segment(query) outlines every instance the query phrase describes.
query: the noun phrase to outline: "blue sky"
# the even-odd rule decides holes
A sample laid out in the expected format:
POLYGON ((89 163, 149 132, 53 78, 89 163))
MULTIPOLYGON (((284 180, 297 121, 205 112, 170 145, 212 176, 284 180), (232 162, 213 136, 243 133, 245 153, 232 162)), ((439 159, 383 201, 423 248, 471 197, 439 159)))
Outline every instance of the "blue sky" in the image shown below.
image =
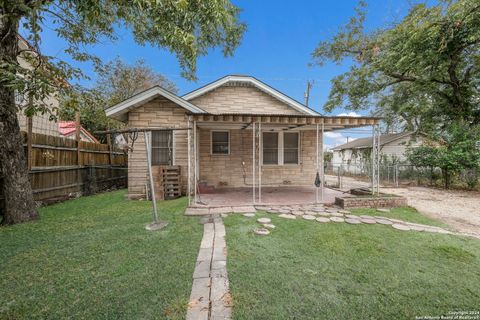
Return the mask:
MULTIPOLYGON (((274 0, 248 1, 233 0, 242 9, 241 20, 247 24, 247 31, 234 56, 229 58, 224 58, 219 49, 213 49, 208 56, 200 58, 198 62, 197 82, 187 81, 181 77, 178 63, 174 55, 164 50, 148 46, 143 47, 134 43, 129 30, 120 28, 118 32, 120 39, 114 43, 105 43, 95 46, 94 52, 106 62, 118 56, 130 64, 141 58, 155 70, 175 82, 181 95, 227 74, 245 74, 254 76, 290 96, 303 102, 307 80, 315 80, 311 93, 310 106, 319 112, 324 113, 322 107, 326 100, 330 89, 330 79, 348 69, 348 65, 336 65, 330 64, 323 67, 308 67, 312 52, 319 41, 328 39, 351 17, 358 2, 353 0, 311 0, 283 1, 274 0)), ((372 29, 390 24, 394 21, 398 21, 407 11, 411 2, 404 0, 369 0, 366 27, 372 29)), ((43 54, 55 56, 68 60, 63 51, 67 45, 56 37, 55 31, 45 28, 41 48, 43 54)), ((346 136, 355 137, 366 135, 355 131, 347 131, 343 133, 329 135, 326 140, 327 145, 332 146, 344 142, 346 136)), ((79 65, 95 80, 95 75, 88 64, 79 65)), ((337 109, 330 114, 337 115, 348 111, 337 109)), ((84 80, 82 84, 89 86, 89 81, 84 80)), ((369 111, 363 111, 359 114, 366 115, 369 111)))

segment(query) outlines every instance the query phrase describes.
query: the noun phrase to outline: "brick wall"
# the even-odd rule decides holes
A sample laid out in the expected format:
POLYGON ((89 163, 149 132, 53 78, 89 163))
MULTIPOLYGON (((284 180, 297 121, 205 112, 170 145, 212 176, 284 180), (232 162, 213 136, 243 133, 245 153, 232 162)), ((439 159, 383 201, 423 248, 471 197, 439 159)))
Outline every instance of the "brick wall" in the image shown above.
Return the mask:
MULTIPOLYGON (((128 126, 138 128, 146 127, 185 128, 188 126, 188 120, 184 109, 164 98, 157 98, 135 109, 128 114, 128 126)), ((145 148, 144 133, 139 133, 138 138, 135 143, 133 152, 130 154, 128 163, 129 167, 128 174, 128 195, 130 199, 134 199, 145 198, 145 185, 148 181, 147 158, 145 148)), ((187 131, 174 131, 174 164, 181 166, 182 188, 185 194, 187 187, 187 156, 187 131)), ((154 173, 154 180, 158 186, 159 171, 157 168, 152 168, 154 173)))
POLYGON ((205 94, 195 98, 190 101, 195 105, 210 113, 238 113, 283 114, 301 114, 300 112, 266 93, 252 86, 235 86, 223 85, 205 94))
POLYGON ((335 204, 345 209, 350 208, 383 208, 400 207, 404 207, 408 205, 407 199, 402 197, 395 196, 365 197, 335 197, 335 204))
MULTIPOLYGON (((211 144, 210 138, 211 134, 211 130, 203 129, 199 129, 199 154, 200 159, 199 180, 205 181, 210 185, 216 187, 243 187, 252 185, 252 158, 253 154, 252 145, 252 130, 230 130, 230 155, 214 155, 210 154, 211 144)), ((316 172, 316 159, 315 155, 316 131, 302 131, 300 134, 300 156, 298 165, 265 165, 262 169, 262 185, 266 186, 268 185, 277 186, 282 185, 305 186, 313 186, 316 172)), ((258 167, 255 172, 258 178, 258 167)), ((258 149, 257 149, 256 157, 258 161, 258 149)))

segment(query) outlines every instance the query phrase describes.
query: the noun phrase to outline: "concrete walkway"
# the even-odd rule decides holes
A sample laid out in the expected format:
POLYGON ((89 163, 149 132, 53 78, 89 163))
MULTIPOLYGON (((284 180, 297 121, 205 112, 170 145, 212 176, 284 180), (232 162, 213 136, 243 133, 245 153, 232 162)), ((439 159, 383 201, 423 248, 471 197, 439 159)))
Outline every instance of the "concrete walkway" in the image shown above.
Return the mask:
POLYGON ((187 320, 218 319, 231 319, 232 303, 230 294, 226 264, 227 251, 225 237, 225 229, 221 217, 214 217, 211 221, 204 224, 204 232, 193 276, 193 284, 187 311, 187 320))

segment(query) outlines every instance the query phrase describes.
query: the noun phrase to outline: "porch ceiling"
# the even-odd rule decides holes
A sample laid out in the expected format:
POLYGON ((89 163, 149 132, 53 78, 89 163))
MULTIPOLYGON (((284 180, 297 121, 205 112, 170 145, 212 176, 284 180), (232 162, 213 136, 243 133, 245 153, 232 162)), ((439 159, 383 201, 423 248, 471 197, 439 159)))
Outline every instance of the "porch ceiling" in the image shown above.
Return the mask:
POLYGON ((382 118, 370 117, 337 117, 301 115, 291 115, 279 114, 277 115, 267 114, 191 114, 192 118, 197 122, 197 126, 201 128, 222 129, 252 129, 251 124, 255 122, 262 122, 262 130, 266 131, 270 130, 274 131, 279 130, 290 130, 294 131, 303 130, 315 130, 317 124, 324 124, 324 131, 329 131, 373 125, 379 123, 382 118))

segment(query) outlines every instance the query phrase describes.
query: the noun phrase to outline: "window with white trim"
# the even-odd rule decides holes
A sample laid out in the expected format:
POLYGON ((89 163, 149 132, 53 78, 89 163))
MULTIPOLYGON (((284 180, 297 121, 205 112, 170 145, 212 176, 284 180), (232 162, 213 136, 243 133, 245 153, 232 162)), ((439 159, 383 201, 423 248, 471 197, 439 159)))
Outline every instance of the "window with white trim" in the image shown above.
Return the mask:
POLYGON ((263 132, 262 136, 263 156, 263 165, 278 165, 299 164, 299 132, 263 132))
POLYGON ((211 134, 211 153, 217 155, 228 155, 230 152, 230 142, 229 131, 212 131, 211 134))
POLYGON ((152 131, 152 144, 151 148, 152 154, 152 165, 173 165, 173 130, 163 130, 161 131, 152 131))
POLYGON ((286 164, 298 164, 299 162, 299 133, 297 132, 285 132, 283 135, 284 142, 283 145, 283 163, 286 164))

